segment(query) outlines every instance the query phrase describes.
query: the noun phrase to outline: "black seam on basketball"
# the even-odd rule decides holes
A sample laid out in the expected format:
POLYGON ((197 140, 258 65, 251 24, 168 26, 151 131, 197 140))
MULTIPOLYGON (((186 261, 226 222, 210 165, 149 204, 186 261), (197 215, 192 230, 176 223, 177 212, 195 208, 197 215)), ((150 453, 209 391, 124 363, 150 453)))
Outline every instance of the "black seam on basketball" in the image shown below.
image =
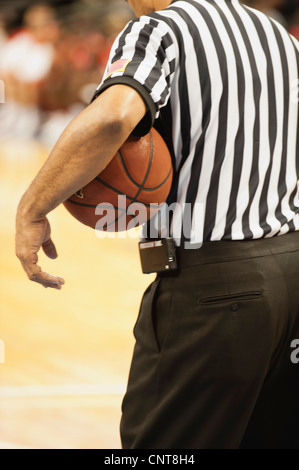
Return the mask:
POLYGON ((139 202, 143 204, 148 207, 150 207, 150 204, 144 203, 140 201, 136 201, 136 199, 128 195, 124 195, 123 192, 122 192, 113 186, 98 177, 94 178, 100 183, 109 189, 115 192, 120 195, 124 196, 128 199, 133 203, 135 202, 139 202))
MULTIPOLYGON (((109 189, 115 192, 120 195, 124 195, 123 192, 122 192, 116 188, 105 181, 98 177, 97 177, 94 179, 109 189)), ((127 195, 128 199, 134 199, 128 196, 127 195)))
POLYGON ((170 170, 167 176, 164 181, 163 181, 157 186, 153 188, 143 188, 143 190, 141 191, 148 192, 152 192, 156 190, 161 188, 166 182, 169 178, 172 172, 172 168, 170 168, 170 170))
MULTIPOLYGON (((68 202, 70 202, 74 204, 79 206, 93 208, 97 208, 99 204, 100 205, 104 204, 106 203, 100 203, 96 205, 91 204, 81 203, 77 201, 71 200, 73 199, 68 199, 68 202)), ((124 196, 128 199, 133 202, 137 202, 144 205, 145 206, 150 208, 150 204, 141 202, 142 201, 136 201, 132 198, 123 194, 119 193, 120 194, 124 196)), ((116 210, 121 210, 117 207, 113 206, 116 210)), ((111 207, 104 208, 106 207, 102 207, 105 209, 109 209, 111 207)), ((112 189, 114 188, 110 188, 108 189, 112 189)), ((108 204, 110 204, 109 202, 108 204)))
MULTIPOLYGON (((156 190, 161 188, 166 182, 169 178, 171 174, 172 170, 172 168, 170 168, 169 172, 164 181, 161 182, 158 186, 154 187, 146 188, 136 184, 137 188, 141 190, 142 191, 149 192, 153 192, 156 190)), ((109 189, 119 194, 119 195, 123 195, 123 193, 119 190, 108 183, 105 182, 105 181, 98 177, 95 178, 95 179, 109 189)), ((133 201, 135 199, 127 195, 127 198, 133 201)))
MULTIPOLYGON (((131 178, 124 164, 124 162, 122 162, 122 157, 120 151, 119 153, 120 159, 123 164, 123 169, 124 167, 125 172, 131 181, 139 188, 134 198, 127 196, 131 202, 130 206, 131 205, 137 202, 143 204, 148 207, 151 205, 144 203, 139 202, 137 199, 139 195, 142 191, 143 189, 143 185, 145 184, 150 172, 151 167, 153 159, 153 140, 151 132, 149 132, 150 144, 150 155, 149 162, 146 174, 143 181, 142 185, 140 186, 131 178)), ((123 194, 120 191, 115 188, 114 188, 104 181, 100 179, 102 178, 97 177, 96 180, 108 188, 113 190, 119 194, 123 194)), ((116 222, 125 214, 121 214, 123 215, 117 217, 116 222)), ((132 221, 134 218, 132 215, 128 214, 131 218, 132 221)))
MULTIPOLYGON (((124 196, 130 201, 130 205, 124 210, 121 208, 116 207, 112 205, 113 209, 118 211, 118 217, 114 219, 115 220, 105 224, 102 229, 108 228, 112 225, 119 222, 119 221, 124 215, 129 216, 134 221, 134 216, 127 213, 129 207, 136 202, 150 208, 151 204, 139 202, 138 198, 142 191, 148 192, 152 192, 156 190, 161 188, 166 182, 169 178, 172 172, 172 167, 171 167, 167 176, 159 185, 153 188, 145 188, 144 186, 149 176, 153 161, 154 149, 153 137, 151 132, 149 132, 150 146, 150 153, 147 170, 145 176, 141 185, 138 184, 131 176, 126 166, 123 158, 120 151, 118 151, 118 155, 123 168, 125 173, 131 182, 136 186, 138 190, 134 198, 127 195, 125 195, 119 190, 100 178, 96 176, 95 180, 101 184, 119 195, 124 196)), ((89 204, 68 199, 71 203, 79 206, 93 208, 97 208, 100 204, 104 210, 109 210, 111 207, 111 203, 107 208, 103 207, 104 202, 96 205, 94 204, 89 204)))
POLYGON ((68 203, 69 202, 76 205, 84 207, 95 208, 97 207, 97 205, 82 203, 75 201, 71 199, 68 199, 68 203))
POLYGON ((153 146, 153 141, 152 134, 153 133, 149 132, 150 146, 150 156, 147 171, 144 179, 141 186, 137 192, 137 194, 136 194, 133 202, 136 202, 138 197, 143 190, 144 189, 144 185, 146 182, 149 175, 152 164, 153 158, 154 149, 153 146))
MULTIPOLYGON (((111 204, 109 202, 109 207, 103 207, 101 208, 108 211, 111 207, 110 206, 112 205, 112 206, 116 212, 117 210, 120 215, 113 221, 116 222, 122 217, 125 215, 129 215, 127 213, 127 208, 125 209, 117 207, 111 204)), ((76 205, 93 208, 97 208, 99 206, 97 205, 93 205, 80 203, 69 199, 68 201, 76 205)), ((106 203, 101 203, 103 204, 98 204, 101 205, 106 203)), ((111 224, 113 223, 112 221, 111 224)), ((101 220, 100 218, 99 220, 101 220)))
MULTIPOLYGON (((131 222, 135 217, 132 215, 127 213, 127 211, 123 212, 114 220, 114 222, 111 222, 111 224, 116 222, 120 222, 118 221, 125 215, 126 217, 130 217, 131 218, 131 222)), ((127 228, 127 223, 126 226, 127 228)))
MULTIPOLYGON (((114 224, 119 221, 119 219, 125 215, 127 216, 128 215, 132 218, 133 218, 130 214, 127 214, 127 207, 126 209, 120 208, 115 206, 109 203, 108 202, 109 206, 105 207, 101 207, 103 208, 101 209, 108 210, 112 207, 110 207, 112 205, 112 206, 116 212, 117 210, 119 214, 120 213, 116 219, 108 224, 106 222, 106 225, 102 227, 108 227, 113 224, 114 224)), ((85 207, 96 208, 99 206, 97 205, 95 205, 80 203, 79 202, 68 199, 68 201, 76 205, 82 206, 85 207)), ((100 203, 99 205, 105 204, 106 203, 100 203)))
MULTIPOLYGON (((149 188, 146 188, 141 185, 135 181, 128 171, 124 160, 120 151, 119 149, 118 154, 119 158, 125 172, 130 181, 140 189, 142 188, 142 191, 152 192, 156 190, 161 188, 166 182, 170 176, 172 171, 172 168, 170 168, 170 170, 167 176, 164 181, 159 184, 158 186, 149 188)), ((151 133, 149 133, 150 135, 151 137, 151 133)))
POLYGON ((136 182, 130 174, 125 164, 125 162, 123 158, 120 150, 117 152, 121 163, 123 168, 125 172, 125 173, 131 182, 138 187, 139 187, 139 183, 136 182))
MULTIPOLYGON (((136 202, 140 202, 137 198, 143 190, 144 189, 144 185, 149 175, 152 164, 153 158, 153 141, 152 134, 153 133, 149 132, 150 146, 150 155, 148 167, 143 181, 141 186, 135 183, 138 189, 137 193, 134 198, 127 196, 129 200, 130 200, 132 204, 136 202)), ((122 194, 120 191, 115 188, 114 188, 100 178, 96 176, 96 180, 110 189, 115 191, 116 193, 121 194, 122 194)), ((145 206, 149 207, 151 206, 145 203, 144 204, 145 206)))
MULTIPOLYGON (((150 155, 148 167, 143 181, 141 185, 139 184, 132 178, 127 169, 124 161, 120 151, 118 151, 118 154, 120 158, 120 161, 122 165, 127 176, 130 180, 138 189, 137 196, 133 197, 135 198, 128 197, 132 202, 133 203, 137 201, 137 198, 140 193, 144 188, 144 184, 146 183, 147 178, 148 178, 152 163, 153 157, 153 141, 151 132, 149 132, 150 144, 150 155)), ((122 194, 122 192, 112 186, 108 183, 105 182, 105 181, 98 177, 94 178, 102 184, 112 190, 118 193, 118 194, 122 194)))
MULTIPOLYGON (((111 227, 109 226, 114 225, 115 228, 115 223, 119 221, 124 215, 127 216, 126 211, 121 210, 117 208, 114 209, 117 210, 122 213, 115 219, 108 224, 107 223, 103 226, 106 227, 111 227)), ((100 218, 99 220, 101 220, 100 218)))
POLYGON ((148 177, 152 162, 152 158, 153 154, 152 149, 152 136, 150 131, 149 133, 150 139, 151 151, 149 165, 148 164, 147 172, 145 176, 145 180, 141 185, 135 181, 133 177, 130 174, 126 166, 125 162, 119 149, 118 154, 121 163, 125 172, 125 173, 132 183, 140 189, 142 186, 146 181, 148 177))

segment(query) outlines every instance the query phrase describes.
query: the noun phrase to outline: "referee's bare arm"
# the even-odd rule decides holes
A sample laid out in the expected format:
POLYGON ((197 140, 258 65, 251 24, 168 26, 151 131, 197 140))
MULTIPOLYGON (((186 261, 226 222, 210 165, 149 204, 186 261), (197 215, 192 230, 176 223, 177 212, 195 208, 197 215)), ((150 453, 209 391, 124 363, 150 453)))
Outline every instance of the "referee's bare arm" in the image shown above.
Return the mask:
POLYGON ((121 85, 113 85, 105 91, 90 105, 74 119, 61 136, 44 165, 21 200, 18 209, 16 221, 16 253, 29 279, 44 286, 60 290, 64 282, 63 278, 46 273, 38 265, 38 252, 41 247, 47 256, 54 260, 57 256, 56 248, 51 239, 51 232, 47 214, 96 177, 107 165, 138 124, 146 114, 146 106, 139 93, 129 86, 121 85))

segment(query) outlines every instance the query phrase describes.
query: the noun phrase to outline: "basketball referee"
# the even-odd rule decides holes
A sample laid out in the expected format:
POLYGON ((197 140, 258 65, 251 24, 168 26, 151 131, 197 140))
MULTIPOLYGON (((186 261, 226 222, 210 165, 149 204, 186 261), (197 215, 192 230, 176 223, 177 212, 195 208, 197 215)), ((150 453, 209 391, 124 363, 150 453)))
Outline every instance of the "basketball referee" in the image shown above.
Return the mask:
POLYGON ((138 18, 128 24, 115 41, 104 78, 95 95, 92 104, 73 121, 60 138, 45 164, 22 199, 18 210, 16 245, 17 253, 29 278, 45 286, 60 289, 65 280, 43 272, 37 264, 37 253, 41 247, 49 257, 56 258, 56 251, 51 238, 47 214, 92 179, 103 169, 130 134, 145 135, 154 125, 163 134, 173 154, 175 177, 168 203, 191 208, 193 219, 188 231, 178 211, 174 210, 169 231, 177 246, 178 269, 159 273, 144 295, 134 331, 136 342, 123 409, 121 432, 123 448, 180 449, 299 449, 299 366, 291 362, 291 342, 299 337, 299 118, 298 92, 299 78, 299 45, 278 23, 234 0, 128 0, 138 18))

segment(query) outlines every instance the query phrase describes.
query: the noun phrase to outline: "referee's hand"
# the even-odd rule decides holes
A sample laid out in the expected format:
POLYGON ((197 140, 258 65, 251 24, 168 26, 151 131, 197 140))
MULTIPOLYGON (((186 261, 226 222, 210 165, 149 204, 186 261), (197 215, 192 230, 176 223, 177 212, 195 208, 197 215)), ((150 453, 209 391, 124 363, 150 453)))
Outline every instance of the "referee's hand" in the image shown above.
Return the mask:
POLYGON ((38 253, 41 247, 48 257, 52 259, 56 259, 58 255, 54 244, 51 239, 51 230, 49 222, 46 217, 38 221, 32 222, 19 215, 17 218, 16 229, 16 254, 20 261, 29 279, 40 284, 46 288, 51 288, 61 290, 62 286, 65 282, 63 278, 46 273, 38 266, 38 253))

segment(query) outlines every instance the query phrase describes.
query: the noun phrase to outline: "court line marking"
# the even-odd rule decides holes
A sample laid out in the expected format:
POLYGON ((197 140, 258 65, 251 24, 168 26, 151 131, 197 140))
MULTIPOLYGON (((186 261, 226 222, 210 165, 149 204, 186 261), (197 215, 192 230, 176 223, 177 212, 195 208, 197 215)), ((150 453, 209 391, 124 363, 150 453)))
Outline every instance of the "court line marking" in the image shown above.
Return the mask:
POLYGON ((55 397, 62 397, 67 396, 71 397, 78 396, 93 396, 114 395, 116 396, 125 394, 127 384, 119 383, 117 384, 78 384, 56 385, 13 386, 0 386, 0 398, 32 398, 55 397))

